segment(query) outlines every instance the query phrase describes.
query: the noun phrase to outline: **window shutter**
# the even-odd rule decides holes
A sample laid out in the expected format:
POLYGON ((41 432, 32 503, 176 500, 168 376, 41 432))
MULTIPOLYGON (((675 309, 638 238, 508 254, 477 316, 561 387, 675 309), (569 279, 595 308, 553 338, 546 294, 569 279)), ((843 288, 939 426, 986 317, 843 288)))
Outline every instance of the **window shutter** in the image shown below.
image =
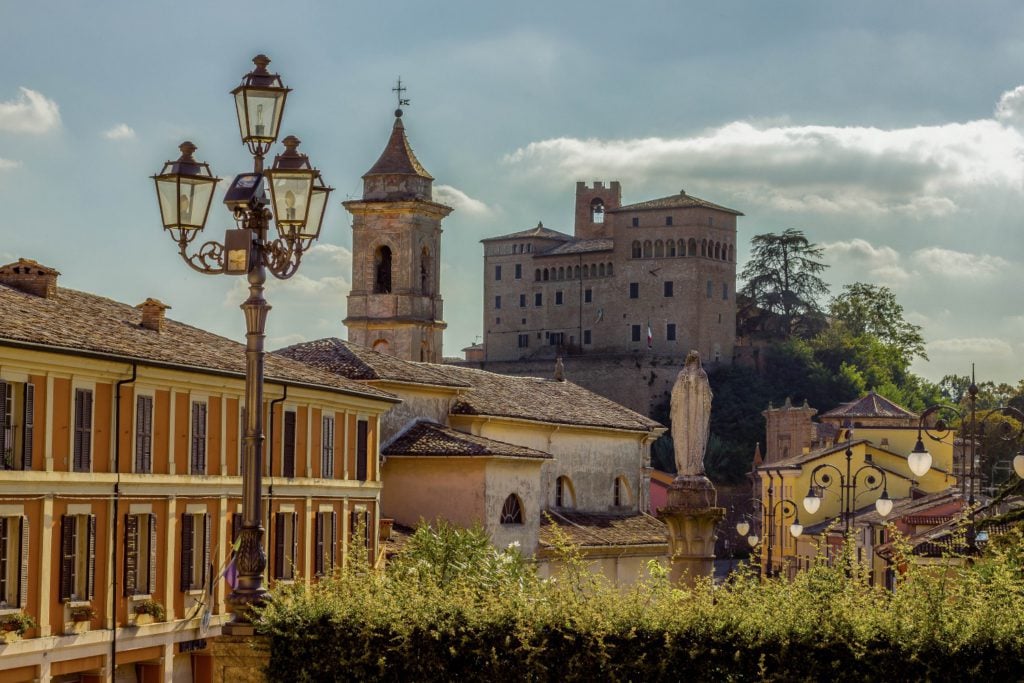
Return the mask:
POLYGON ((238 538, 242 530, 242 513, 232 513, 232 533, 231 538, 233 547, 238 538))
POLYGON ((330 533, 328 537, 328 540, 330 544, 330 562, 332 571, 336 565, 337 535, 338 530, 337 521, 337 512, 333 510, 330 514, 331 524, 330 533))
POLYGON ((188 591, 191 587, 193 578, 192 573, 194 545, 194 517, 185 512, 182 516, 181 556, 180 573, 180 587, 182 591, 188 591))
POLYGON ((274 560, 274 579, 281 579, 284 574, 284 521, 284 513, 279 512, 275 514, 275 521, 274 528, 275 536, 274 541, 275 545, 274 560))
POLYGON ((157 539, 156 530, 157 516, 152 513, 148 515, 149 519, 149 548, 148 569, 147 573, 148 579, 148 592, 151 596, 156 593, 157 550, 157 539))
POLYGON ((7 597, 9 595, 8 576, 9 563, 11 559, 9 555, 10 526, 8 517, 0 517, 0 604, 5 608, 9 607, 7 597))
POLYGON ((315 544, 314 567, 315 575, 320 576, 324 574, 324 554, 325 532, 325 518, 324 513, 318 512, 315 517, 315 544))
POLYGON ((33 464, 34 415, 35 411, 34 398, 35 388, 32 383, 27 383, 24 388, 23 424, 24 424, 23 436, 22 469, 31 471, 33 464))
POLYGON ((296 434, 296 414, 287 410, 284 414, 284 434, 283 453, 282 476, 290 478, 295 476, 295 456, 296 434))
POLYGON ((0 469, 9 469, 13 464, 8 462, 6 457, 7 449, 13 446, 11 415, 11 402, 10 397, 11 385, 5 382, 0 382, 0 469))
POLYGON ((92 390, 78 389, 75 395, 75 430, 73 471, 88 472, 91 467, 91 447, 90 443, 92 412, 92 390))
POLYGON ((60 577, 60 601, 65 602, 71 599, 74 585, 76 517, 71 515, 63 515, 61 521, 61 554, 60 577))
POLYGON ((95 595, 95 570, 96 522, 96 516, 91 513, 88 517, 88 558, 86 584, 86 594, 88 600, 92 600, 95 595))
POLYGON ((367 480, 368 437, 368 422, 360 419, 357 423, 357 447, 356 476, 357 480, 363 481, 367 480))
POLYGON ((139 540, 138 517, 127 513, 125 517, 124 558, 124 570, 123 591, 125 596, 134 595, 137 591, 137 583, 139 540))
POLYGON ((296 513, 290 513, 291 522, 292 542, 290 561, 291 566, 289 574, 290 578, 295 578, 298 555, 297 553, 298 543, 297 524, 298 514, 296 513))
POLYGON ((206 403, 194 402, 192 406, 192 474, 206 474, 206 441, 207 407, 206 403))
POLYGON ((28 516, 22 516, 20 520, 20 546, 18 584, 18 606, 23 609, 27 607, 28 599, 29 562, 30 542, 30 524, 28 516))
POLYGON ((152 397, 144 396, 138 396, 137 401, 136 424, 136 460, 135 471, 139 473, 151 473, 152 469, 152 421, 153 401, 152 397))
POLYGON ((211 525, 212 519, 210 514, 207 513, 203 515, 204 523, 204 539, 203 564, 202 584, 205 589, 212 573, 210 566, 211 525))

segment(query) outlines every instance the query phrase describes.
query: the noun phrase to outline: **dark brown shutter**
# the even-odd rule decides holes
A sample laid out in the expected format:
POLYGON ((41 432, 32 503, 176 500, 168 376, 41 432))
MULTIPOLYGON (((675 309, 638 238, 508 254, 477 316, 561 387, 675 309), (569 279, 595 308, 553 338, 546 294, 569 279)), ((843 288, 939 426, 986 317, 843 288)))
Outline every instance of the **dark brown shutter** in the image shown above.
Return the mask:
POLYGON ((297 551, 298 547, 297 523, 298 517, 297 513, 289 513, 291 520, 292 541, 289 576, 291 578, 295 578, 298 555, 297 551))
POLYGON ((28 597, 29 563, 30 541, 30 522, 28 516, 22 516, 20 520, 20 545, 18 583, 18 606, 23 609, 27 607, 28 597))
POLYGON ((33 384, 27 383, 24 388, 23 422, 24 426, 23 435, 22 464, 22 469, 27 470, 31 470, 33 465, 34 425, 35 404, 34 400, 35 388, 33 384))
POLYGON ((314 571, 316 576, 322 576, 325 570, 324 563, 325 523, 326 522, 324 513, 318 511, 315 516, 315 542, 314 571))
POLYGON ((207 404, 199 402, 193 402, 192 407, 192 474, 206 474, 206 437, 207 415, 207 404))
POLYGON ((211 554, 210 550, 211 542, 211 528, 212 516, 208 513, 203 513, 204 525, 204 539, 202 584, 205 589, 212 573, 210 566, 210 560, 211 554))
POLYGON ((61 519, 61 554, 60 577, 60 602, 66 602, 72 598, 74 584, 76 533, 76 517, 72 515, 63 515, 61 519))
POLYGON ((152 397, 146 396, 138 396, 137 401, 136 424, 136 450, 135 471, 139 473, 152 473, 152 423, 153 401, 152 397))
POLYGON ((357 421, 357 442, 356 479, 364 482, 367 478, 368 461, 368 423, 364 420, 357 421))
POLYGON ((330 514, 331 526, 328 538, 328 542, 330 543, 330 567, 332 571, 336 565, 337 533, 338 529, 337 524, 337 512, 333 510, 330 514))
POLYGON ((148 570, 147 574, 148 578, 148 592, 151 596, 156 593, 156 584, 157 562, 157 539, 156 530, 157 516, 151 513, 148 515, 149 521, 149 547, 148 570))
POLYGON ((284 413, 284 432, 283 455, 282 476, 291 478, 295 476, 295 457, 296 435, 296 413, 288 411, 284 413))
POLYGON ((92 390, 78 389, 75 395, 75 426, 73 471, 88 472, 91 467, 91 446, 90 442, 92 415, 92 390))
POLYGON ((8 449, 13 447, 14 440, 13 435, 12 416, 11 385, 5 382, 0 382, 0 469, 9 469, 13 468, 13 454, 11 454, 12 461, 7 459, 8 449))
POLYGON ((330 417, 323 417, 322 442, 322 452, 321 475, 324 478, 334 478, 334 418, 330 417))
POLYGON ((237 512, 232 514, 232 523, 231 521, 232 531, 231 540, 232 542, 232 547, 238 539, 242 529, 242 514, 237 512))
POLYGON ((7 596, 9 595, 8 572, 9 564, 11 560, 9 551, 10 543, 9 545, 11 526, 7 517, 0 517, 0 603, 7 607, 7 596))
POLYGON ((283 578, 284 572, 284 524, 285 522, 283 513, 279 512, 275 514, 274 525, 275 536, 274 541, 275 548, 274 555, 274 578, 279 579, 283 578))
POLYGON ((95 595, 96 537, 96 516, 91 513, 88 517, 88 558, 86 584, 86 596, 88 600, 92 600, 95 595))
POLYGON ((125 517, 124 556, 124 584, 123 588, 125 596, 133 596, 137 591, 137 578, 139 559, 139 540, 138 517, 127 513, 125 517))
POLYGON ((191 588, 193 579, 192 575, 194 544, 194 518, 191 514, 185 513, 182 516, 181 552, 180 575, 180 587, 182 591, 186 591, 191 588))

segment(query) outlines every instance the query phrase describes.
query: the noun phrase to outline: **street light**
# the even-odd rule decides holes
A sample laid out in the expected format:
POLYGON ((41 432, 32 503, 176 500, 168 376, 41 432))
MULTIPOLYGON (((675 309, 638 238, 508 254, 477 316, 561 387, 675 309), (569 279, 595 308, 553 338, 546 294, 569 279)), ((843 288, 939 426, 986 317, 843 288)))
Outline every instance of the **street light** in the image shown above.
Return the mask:
POLYGON ((852 472, 852 428, 846 423, 847 446, 845 452, 845 472, 830 463, 822 463, 811 471, 809 490, 803 501, 804 508, 808 513, 813 515, 819 510, 825 489, 830 487, 836 480, 839 484, 845 534, 849 533, 856 516, 856 500, 858 496, 882 488, 882 493, 875 502, 875 508, 880 516, 885 517, 892 511, 893 501, 888 494, 886 473, 871 462, 870 452, 865 455, 865 464, 852 472), (857 494, 858 480, 864 473, 864 489, 861 494, 857 494))
MULTIPOLYGON (((782 520, 790 516, 794 516, 794 522, 789 525, 789 532, 794 538, 798 538, 803 532, 803 525, 799 522, 798 508, 794 502, 787 498, 782 498, 777 501, 774 500, 774 487, 770 484, 768 488, 768 503, 753 497, 750 501, 760 507, 762 526, 767 526, 767 568, 766 575, 770 578, 773 574, 773 566, 772 562, 776 524, 776 515, 781 512, 782 520)), ((734 525, 739 536, 746 536, 751 547, 755 547, 759 542, 761 538, 755 533, 748 536, 752 526, 746 519, 742 519, 734 525)))
POLYGON ((276 157, 271 169, 264 172, 263 159, 277 139, 288 91, 278 75, 265 70, 270 61, 264 54, 252 59, 256 66, 234 91, 240 136, 253 155, 253 172, 236 175, 223 200, 232 212, 238 228, 227 230, 223 242, 207 241, 190 254, 189 245, 204 228, 217 179, 206 164, 194 160, 195 145, 186 141, 179 147, 181 158, 165 164, 161 172, 154 176, 163 226, 178 246, 181 257, 192 269, 205 274, 247 275, 250 297, 241 305, 246 322, 245 429, 243 466, 242 525, 236 558, 238 583, 227 599, 234 619, 224 627, 226 633, 251 634, 250 607, 263 603, 266 593, 261 580, 266 564, 261 510, 262 449, 265 438, 262 420, 265 326, 270 307, 262 295, 268 271, 279 280, 294 276, 305 252, 319 235, 330 189, 305 155, 298 152, 299 139, 291 135, 283 140, 285 151, 276 157), (278 237, 272 240, 268 235, 271 220, 275 221, 278 237), (266 199, 265 182, 270 186, 271 200, 266 199))

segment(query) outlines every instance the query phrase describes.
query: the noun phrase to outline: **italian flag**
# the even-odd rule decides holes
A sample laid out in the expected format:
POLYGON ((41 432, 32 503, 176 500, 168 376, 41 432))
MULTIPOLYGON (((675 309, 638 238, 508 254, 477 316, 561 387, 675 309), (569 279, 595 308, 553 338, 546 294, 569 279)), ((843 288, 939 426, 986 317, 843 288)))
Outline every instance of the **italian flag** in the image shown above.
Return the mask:
POLYGON ((648 348, 652 348, 653 337, 651 327, 650 321, 648 321, 647 326, 647 342, 648 348))

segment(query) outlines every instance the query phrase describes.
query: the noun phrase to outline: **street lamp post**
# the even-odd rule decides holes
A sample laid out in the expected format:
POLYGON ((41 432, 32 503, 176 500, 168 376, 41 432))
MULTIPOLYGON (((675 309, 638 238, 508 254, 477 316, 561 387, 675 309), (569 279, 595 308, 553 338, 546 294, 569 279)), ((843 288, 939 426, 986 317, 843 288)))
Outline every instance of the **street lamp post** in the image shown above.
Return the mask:
POLYGON ((805 510, 810 514, 815 514, 820 507, 824 491, 838 480, 840 490, 841 510, 844 523, 844 534, 848 536, 855 521, 856 511, 856 500, 858 496, 882 488, 882 494, 875 502, 876 511, 884 518, 892 511, 893 502, 888 493, 886 472, 871 462, 870 453, 865 455, 865 463, 852 472, 852 429, 848 423, 845 427, 847 438, 847 446, 845 452, 845 472, 831 463, 823 463, 812 469, 808 493, 803 502, 805 510), (864 487, 861 494, 857 493, 858 481, 863 473, 864 487))
POLYGON ((180 145, 180 159, 167 162, 155 180, 163 225, 177 245, 182 258, 192 269, 205 274, 246 275, 249 285, 249 297, 241 305, 246 323, 245 425, 242 502, 242 525, 236 559, 238 583, 227 599, 234 616, 224 632, 243 634, 252 633, 250 607, 264 602, 266 592, 262 584, 267 557, 263 548, 262 501, 262 451, 265 438, 262 416, 266 318, 271 307, 262 295, 268 272, 280 280, 294 275, 306 250, 318 238, 329 192, 319 173, 297 149, 300 141, 292 135, 282 140, 286 151, 276 156, 272 168, 264 171, 264 158, 278 137, 285 101, 290 90, 283 85, 279 75, 267 72, 270 60, 262 54, 253 59, 255 67, 232 92, 235 98, 240 135, 253 157, 253 172, 236 175, 223 200, 233 214, 237 228, 227 230, 223 242, 207 241, 190 254, 189 246, 204 228, 218 179, 214 177, 207 164, 194 160, 195 145, 186 141, 180 145), (278 235, 272 239, 268 233, 273 219, 278 235), (269 202, 265 190, 265 183, 271 189, 269 202))
MULTIPOLYGON (((798 508, 794 502, 787 498, 781 498, 777 501, 774 500, 774 487, 770 484, 768 488, 768 504, 757 498, 750 498, 751 503, 756 504, 755 511, 760 507, 762 527, 767 526, 766 545, 767 558, 766 567, 766 576, 770 578, 778 573, 773 571, 773 554, 777 514, 784 520, 793 515, 794 521, 789 527, 790 534, 796 539, 803 533, 803 527, 799 521, 798 508)), ((748 535, 751 530, 750 523, 742 518, 736 525, 736 531, 741 536, 747 536, 748 543, 753 547, 757 545, 760 540, 756 533, 748 535)))

